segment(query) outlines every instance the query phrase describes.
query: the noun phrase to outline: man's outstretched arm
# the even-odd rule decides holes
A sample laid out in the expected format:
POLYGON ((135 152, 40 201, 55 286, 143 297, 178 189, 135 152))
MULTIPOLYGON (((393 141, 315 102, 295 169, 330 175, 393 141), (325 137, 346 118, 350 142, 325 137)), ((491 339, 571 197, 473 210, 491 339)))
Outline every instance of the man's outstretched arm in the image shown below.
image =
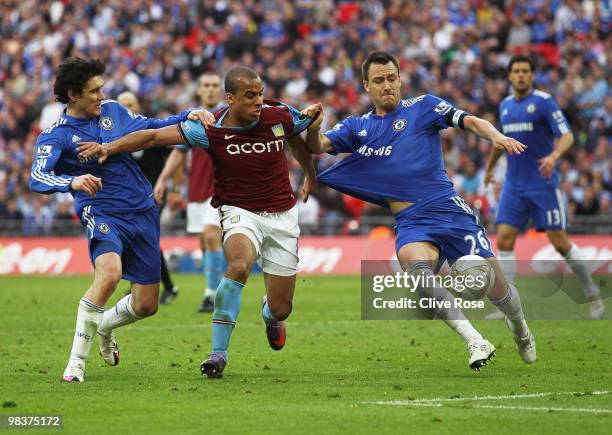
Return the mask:
POLYGON ((483 138, 490 140, 496 149, 505 150, 511 155, 514 154, 521 154, 526 148, 526 146, 520 142, 510 137, 505 136, 494 127, 490 122, 472 115, 467 115, 464 120, 464 129, 472 132, 483 138))
POLYGON ((167 146, 186 143, 183 137, 180 133, 176 124, 159 129, 154 129, 137 131, 129 134, 119 139, 106 144, 100 144, 93 142, 83 142, 79 143, 78 152, 80 157, 86 158, 94 156, 98 158, 99 163, 104 163, 108 156, 121 153, 132 152, 155 147, 167 146))

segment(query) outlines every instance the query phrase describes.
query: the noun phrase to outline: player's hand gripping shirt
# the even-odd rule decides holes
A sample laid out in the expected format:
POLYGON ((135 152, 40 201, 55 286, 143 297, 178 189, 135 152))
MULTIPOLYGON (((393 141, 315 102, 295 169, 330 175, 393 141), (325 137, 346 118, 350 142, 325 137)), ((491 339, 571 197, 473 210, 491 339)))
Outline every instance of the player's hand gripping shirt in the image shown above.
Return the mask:
POLYGON ((554 138, 562 135, 571 132, 569 125, 561 110, 550 94, 535 89, 531 94, 521 100, 517 100, 512 96, 507 97, 501 102, 499 116, 502 132, 526 145, 527 149, 521 155, 508 155, 508 164, 505 182, 525 190, 536 190, 548 186, 556 186, 559 182, 558 171, 554 170, 551 178, 545 178, 539 173, 540 159, 549 155, 554 150, 554 138))
POLYGON ((424 95, 419 97, 401 101, 395 110, 383 117, 371 112, 360 117, 350 117, 340 122, 325 134, 331 141, 336 153, 353 153, 319 175, 319 180, 332 188, 369 202, 388 207, 387 199, 412 202, 428 201, 455 195, 452 183, 445 172, 439 130, 449 127, 460 127, 466 112, 454 108, 450 103, 431 95, 424 95))
POLYGON ((75 198, 75 210, 79 215, 84 207, 95 203, 96 210, 116 213, 141 211, 155 206, 151 186, 131 155, 127 153, 110 156, 104 164, 100 165, 95 157, 87 159, 79 158, 76 149, 79 142, 88 142, 108 143, 137 130, 161 128, 187 119, 188 111, 163 120, 146 118, 132 113, 114 100, 107 100, 102 103, 100 116, 93 118, 75 118, 64 113, 60 119, 40 134, 36 143, 34 160, 30 177, 30 187, 32 191, 45 194, 57 192, 71 192, 75 198), (70 186, 73 178, 85 174, 91 174, 102 179, 102 189, 93 197, 82 191, 71 191, 70 186))
POLYGON ((216 124, 211 128, 204 129, 201 123, 192 121, 181 122, 178 126, 180 132, 188 146, 205 148, 211 156, 215 170, 215 188, 211 204, 215 207, 226 205, 236 206, 254 212, 277 212, 289 210, 296 204, 296 198, 289 181, 287 160, 285 156, 285 140, 300 133, 310 125, 312 119, 304 116, 296 109, 284 104, 272 101, 265 101, 259 119, 253 125, 243 128, 222 126, 222 122, 228 112, 228 108, 215 112, 216 124))

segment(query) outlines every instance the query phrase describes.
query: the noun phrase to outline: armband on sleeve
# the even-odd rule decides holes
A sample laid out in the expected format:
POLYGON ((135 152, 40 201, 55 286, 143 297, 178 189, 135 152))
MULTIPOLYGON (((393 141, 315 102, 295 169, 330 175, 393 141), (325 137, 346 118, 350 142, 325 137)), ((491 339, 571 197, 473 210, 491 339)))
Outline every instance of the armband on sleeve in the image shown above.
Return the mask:
POLYGON ((445 120, 448 126, 451 127, 463 129, 465 130, 464 121, 465 117, 471 115, 467 112, 454 108, 452 108, 445 116, 445 120))

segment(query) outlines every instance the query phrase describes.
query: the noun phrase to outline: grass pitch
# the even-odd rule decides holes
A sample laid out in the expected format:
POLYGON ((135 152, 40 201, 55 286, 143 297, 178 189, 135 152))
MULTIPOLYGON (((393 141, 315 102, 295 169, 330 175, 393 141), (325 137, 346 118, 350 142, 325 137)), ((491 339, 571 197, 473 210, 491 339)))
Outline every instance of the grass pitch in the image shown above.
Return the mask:
MULTIPOLYGON (((117 330, 122 362, 116 367, 105 367, 94 346, 87 368, 84 385, 59 382, 69 355, 78 300, 90 283, 91 277, 0 277, 0 357, 2 378, 0 392, 1 414, 61 414, 64 419, 63 433, 93 434, 120 433, 320 433, 438 433, 608 433, 612 425, 612 326, 609 321, 534 321, 529 324, 537 339, 539 361, 530 367, 520 360, 509 332, 502 321, 476 321, 475 326, 498 348, 496 361, 477 373, 467 369, 467 351, 462 340, 439 321, 360 321, 360 277, 299 276, 293 313, 288 322, 288 345, 278 353, 268 348, 260 313, 260 301, 264 291, 261 276, 252 276, 244 292, 242 311, 231 342, 230 359, 223 380, 207 380, 199 374, 199 364, 210 350, 211 334, 210 316, 195 313, 201 297, 201 276, 175 276, 182 293, 170 306, 163 306, 155 317, 117 330)), ((124 283, 107 306, 112 306, 128 286, 124 283)), ((529 279, 521 279, 520 286, 528 291, 529 279)))

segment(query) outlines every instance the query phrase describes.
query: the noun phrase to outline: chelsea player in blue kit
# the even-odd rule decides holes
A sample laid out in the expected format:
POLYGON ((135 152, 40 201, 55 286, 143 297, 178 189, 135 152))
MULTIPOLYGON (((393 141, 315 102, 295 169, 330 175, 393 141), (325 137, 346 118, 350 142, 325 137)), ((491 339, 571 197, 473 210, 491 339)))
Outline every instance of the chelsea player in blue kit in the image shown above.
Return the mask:
MULTIPOLYGON (((519 154, 525 149, 522 144, 501 134, 488 122, 453 107, 450 103, 431 95, 402 100, 400 94, 401 84, 398 59, 387 53, 377 52, 370 54, 362 65, 363 86, 374 102, 376 109, 360 117, 349 117, 324 134, 320 134, 321 115, 307 132, 307 142, 311 152, 350 153, 352 154, 319 175, 319 181, 333 188, 361 199, 390 209, 396 219, 396 252, 401 265, 407 272, 425 277, 420 283, 436 281, 428 279, 446 259, 451 264, 462 255, 477 254, 487 259, 496 273, 496 282, 487 297, 510 318, 509 325, 514 334, 519 352, 525 362, 532 363, 536 358, 535 341, 526 324, 519 296, 515 288, 507 283, 493 256, 486 232, 463 199, 456 193, 444 169, 439 131, 448 127, 463 128, 491 141, 495 147, 519 154)), ((462 312, 451 303, 451 308, 437 308, 434 314, 464 338, 468 347, 470 368, 478 370, 494 355, 495 348, 475 330, 462 312)), ((451 295, 444 289, 423 285, 418 291, 420 296, 452 301, 451 295)))
POLYGON ((105 66, 101 61, 69 57, 59 66, 54 88, 58 101, 67 104, 67 108, 59 120, 41 133, 36 141, 35 156, 30 177, 30 190, 40 193, 70 192, 75 197, 75 209, 87 231, 90 257, 95 269, 94 281, 80 301, 77 314, 76 329, 69 361, 63 376, 65 382, 83 382, 85 366, 94 337, 97 333, 102 357, 111 366, 119 363, 119 352, 113 333, 114 329, 154 314, 158 307, 160 272, 159 221, 151 186, 130 154, 115 155, 104 165, 100 165, 95 158, 87 159, 79 158, 76 149, 79 142, 93 140, 106 143, 137 130, 162 127, 197 117, 197 113, 184 112, 164 120, 150 119, 132 113, 113 100, 105 100, 102 91, 105 66), (124 296, 113 308, 105 311, 104 306, 122 277, 132 282, 131 295, 124 296))
MULTIPOLYGON (((581 281, 586 298, 591 301, 590 312, 592 319, 602 318, 605 309, 598 287, 593 281, 588 265, 578 247, 571 243, 567 235, 567 218, 565 202, 559 186, 559 176, 555 168, 557 160, 570 149, 574 140, 570 127, 560 108, 551 95, 533 88, 535 70, 533 61, 528 56, 516 55, 510 61, 508 67, 509 80, 512 88, 512 94, 503 100, 499 109, 500 124, 503 132, 527 145, 526 153, 509 156, 507 169, 496 220, 497 230, 497 242, 502 268, 508 281, 513 283, 516 272, 516 266, 513 250, 518 233, 525 228, 530 217, 538 231, 545 231, 550 241, 581 281)), ((503 153, 502 149, 494 149, 489 158, 485 176, 485 185, 493 181, 493 171, 496 163, 503 153)), ((500 312, 487 316, 487 318, 501 318, 500 312)))

